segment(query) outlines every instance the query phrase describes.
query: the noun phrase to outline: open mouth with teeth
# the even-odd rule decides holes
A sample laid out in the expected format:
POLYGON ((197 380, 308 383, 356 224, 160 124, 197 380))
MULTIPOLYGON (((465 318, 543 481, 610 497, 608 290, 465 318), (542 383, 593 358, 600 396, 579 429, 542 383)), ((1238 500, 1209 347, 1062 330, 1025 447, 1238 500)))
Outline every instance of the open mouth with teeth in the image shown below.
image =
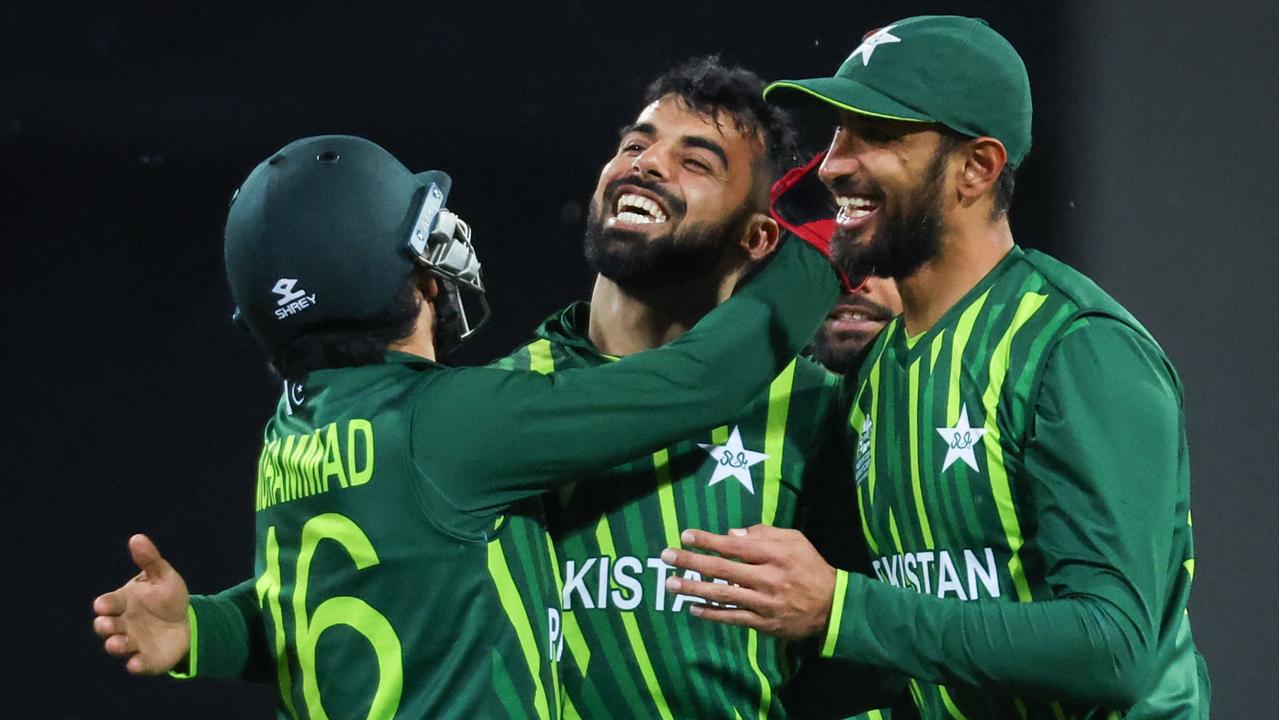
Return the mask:
POLYGON ((847 227, 854 227, 860 225, 876 212, 879 206, 876 201, 864 196, 837 196, 836 201, 839 208, 836 218, 837 225, 847 227))
POLYGON ((614 218, 618 222, 634 225, 655 224, 666 223, 669 218, 667 211, 655 200, 635 193, 624 193, 619 194, 615 202, 614 211, 614 218))
POLYGON ((837 333, 877 333, 887 321, 891 318, 858 304, 848 304, 840 303, 827 315, 826 324, 830 331, 837 333))

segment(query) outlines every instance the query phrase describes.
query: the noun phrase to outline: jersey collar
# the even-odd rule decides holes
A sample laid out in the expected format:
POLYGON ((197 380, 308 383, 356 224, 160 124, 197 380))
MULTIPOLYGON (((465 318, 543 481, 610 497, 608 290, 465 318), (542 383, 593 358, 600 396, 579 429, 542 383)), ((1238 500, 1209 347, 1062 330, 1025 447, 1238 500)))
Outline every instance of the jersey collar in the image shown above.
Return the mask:
POLYGON ((905 330, 904 316, 898 316, 895 321, 900 325, 891 340, 894 354, 903 366, 907 366, 923 353, 928 352, 933 340, 941 333, 952 327, 958 322, 958 318, 980 297, 999 281, 1007 271, 1025 256, 1025 252, 1016 245, 970 290, 938 319, 928 330, 908 341, 905 330))

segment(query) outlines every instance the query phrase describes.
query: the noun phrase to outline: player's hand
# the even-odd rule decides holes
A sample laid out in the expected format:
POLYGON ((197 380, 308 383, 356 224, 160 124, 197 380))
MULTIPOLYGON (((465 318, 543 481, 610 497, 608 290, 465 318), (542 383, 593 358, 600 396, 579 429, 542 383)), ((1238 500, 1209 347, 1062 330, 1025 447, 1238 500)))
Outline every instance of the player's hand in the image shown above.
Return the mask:
POLYGON ((832 210, 828 214, 811 208, 822 208, 829 204, 829 191, 820 181, 817 172, 827 152, 823 151, 818 153, 802 166, 792 168, 773 184, 770 194, 770 213, 779 224, 800 240, 814 248, 831 262, 846 294, 853 292, 866 280, 864 276, 850 277, 841 263, 835 261, 831 245, 836 226, 832 210), (792 212, 783 212, 779 205, 795 205, 803 209, 797 213, 805 216, 788 217, 792 212), (778 202, 793 196, 798 200, 778 202))
POLYGON ((100 596, 93 601, 95 633, 105 639, 104 648, 108 654, 126 658, 126 669, 133 674, 152 675, 169 671, 186 658, 189 651, 188 592, 184 579, 161 556, 155 545, 145 535, 137 534, 130 538, 128 544, 133 561, 141 572, 117 590, 100 596))
POLYGON ((683 569, 698 571, 704 577, 728 581, 728 585, 673 576, 667 579, 667 591, 697 596, 721 605, 732 605, 736 608, 695 605, 689 611, 696 616, 729 624, 747 626, 777 637, 796 639, 824 633, 830 616, 836 573, 800 531, 757 524, 745 530, 731 530, 727 536, 697 530, 686 530, 680 535, 683 546, 718 553, 721 557, 672 548, 663 551, 662 560, 683 569))

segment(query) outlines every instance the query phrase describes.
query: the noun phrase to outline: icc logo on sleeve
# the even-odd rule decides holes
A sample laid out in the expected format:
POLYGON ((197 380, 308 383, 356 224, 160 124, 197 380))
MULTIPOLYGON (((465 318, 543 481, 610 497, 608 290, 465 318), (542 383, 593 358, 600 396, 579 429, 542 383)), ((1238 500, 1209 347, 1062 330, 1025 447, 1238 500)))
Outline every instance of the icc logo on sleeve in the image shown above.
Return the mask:
POLYGON ((855 455, 855 485, 860 486, 868 477, 871 460, 871 435, 873 427, 872 421, 868 415, 864 421, 860 430, 855 455))

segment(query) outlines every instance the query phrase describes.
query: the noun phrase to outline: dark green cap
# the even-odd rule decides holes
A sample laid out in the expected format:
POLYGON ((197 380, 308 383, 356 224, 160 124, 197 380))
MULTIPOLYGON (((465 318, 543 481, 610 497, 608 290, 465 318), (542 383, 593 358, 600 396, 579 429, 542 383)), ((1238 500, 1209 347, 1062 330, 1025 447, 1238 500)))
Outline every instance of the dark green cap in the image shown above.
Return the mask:
POLYGON ((1016 168, 1030 151, 1032 106, 1028 76, 1023 61, 1008 41, 981 20, 955 16, 920 16, 902 19, 868 34, 832 77, 775 81, 764 90, 765 98, 783 103, 812 102, 814 98, 852 112, 898 120, 939 123, 969 137, 990 136, 1004 143, 1010 165, 1016 168))
POLYGON ((256 167, 233 196, 224 232, 227 275, 238 318, 270 354, 308 328, 327 323, 364 318, 384 309, 413 272, 415 254, 408 243, 424 206, 442 207, 451 185, 450 176, 437 170, 414 174, 381 146, 359 137, 330 135, 293 141, 256 167))

